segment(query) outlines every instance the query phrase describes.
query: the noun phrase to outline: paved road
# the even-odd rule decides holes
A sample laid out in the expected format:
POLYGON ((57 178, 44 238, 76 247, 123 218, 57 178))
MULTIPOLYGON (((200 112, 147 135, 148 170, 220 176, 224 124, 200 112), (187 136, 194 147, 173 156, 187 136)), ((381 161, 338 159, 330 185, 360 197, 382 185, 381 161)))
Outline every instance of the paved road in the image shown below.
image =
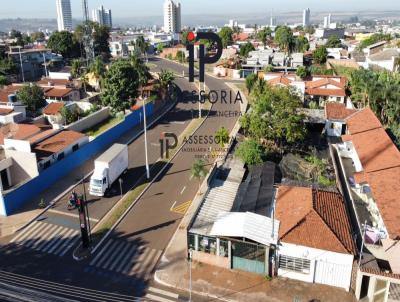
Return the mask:
MULTIPOLYGON (((201 152, 180 152, 165 171, 142 197, 103 245, 92 258, 78 263, 72 260, 69 253, 79 237, 75 229, 71 227, 69 217, 63 214, 37 222, 24 232, 13 237, 14 242, 0 250, 0 268, 6 271, 27 276, 21 277, 20 283, 14 281, 10 284, 30 289, 36 289, 26 278, 40 278, 35 282, 45 284, 36 288, 54 295, 53 286, 49 286, 48 282, 57 282, 61 286, 71 287, 72 297, 78 301, 92 301, 80 296, 74 287, 88 288, 110 294, 125 295, 132 297, 146 297, 144 301, 159 301, 163 302, 178 301, 184 294, 166 289, 153 284, 151 279, 154 268, 176 229, 190 202, 194 197, 198 188, 198 181, 190 178, 190 168, 196 156, 203 156, 209 151, 209 147, 217 147, 209 144, 202 145, 196 144, 189 147, 203 147, 201 152), (64 222, 56 224, 51 219, 64 222), (175 205, 175 210, 171 211, 171 205, 175 205)), ((218 102, 214 106, 209 117, 196 134, 201 135, 211 135, 222 126, 231 130, 237 119, 217 116, 217 111, 238 110, 239 105, 227 104, 218 102)), ((175 111, 169 115, 169 119, 154 128, 161 127, 159 132, 151 136, 149 143, 158 143, 160 131, 179 131, 185 125, 171 123, 189 114, 190 107, 198 104, 179 104, 185 113, 175 111)), ((174 70, 181 74, 185 68, 177 64, 166 61, 158 61, 158 68, 174 70)), ((206 76, 207 86, 213 90, 229 89, 223 82, 206 76)), ((124 182, 133 184, 136 180, 135 176, 127 174, 124 182)), ((6 281, 8 272, 0 272, 0 281, 6 281)), ((155 144, 153 150, 155 160, 160 151, 155 144)), ((130 150, 136 157, 140 157, 140 149, 130 150)), ((68 292, 60 294, 61 297, 71 298, 68 292)), ((201 297, 195 297, 193 301, 203 301, 201 297)), ((187 80, 182 80, 181 85, 188 85, 187 80)), ((115 301, 105 298, 97 301, 115 301)), ((205 158, 209 164, 214 160, 205 158)))

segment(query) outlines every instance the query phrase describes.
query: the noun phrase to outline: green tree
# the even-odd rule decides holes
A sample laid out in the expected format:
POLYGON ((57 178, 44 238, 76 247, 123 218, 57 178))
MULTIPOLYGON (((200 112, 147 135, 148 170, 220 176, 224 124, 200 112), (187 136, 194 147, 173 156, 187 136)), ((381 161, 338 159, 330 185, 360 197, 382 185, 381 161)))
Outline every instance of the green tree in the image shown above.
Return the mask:
POLYGON ((257 75, 258 74, 252 73, 247 76, 245 81, 246 87, 248 91, 248 93, 251 93, 252 89, 254 86, 258 78, 257 75))
POLYGON ((242 125, 245 131, 253 138, 257 141, 264 139, 274 140, 277 146, 281 146, 298 142, 305 138, 306 132, 304 124, 304 116, 298 113, 298 109, 302 107, 303 103, 297 93, 291 89, 286 87, 271 87, 266 84, 264 80, 259 79, 253 88, 250 98, 252 105, 252 111, 246 114, 247 121, 246 125, 242 125))
POLYGON ((222 42, 224 48, 227 48, 227 46, 231 45, 233 41, 233 30, 229 27, 224 27, 220 30, 219 34, 220 38, 221 38, 222 42))
POLYGON ((120 112, 131 107, 133 105, 134 101, 138 95, 138 89, 140 85, 138 73, 129 60, 120 59, 114 62, 106 73, 104 78, 102 102, 104 106, 110 106, 114 112, 120 112))
POLYGON ((313 56, 313 61, 318 64, 324 64, 327 60, 328 53, 326 48, 325 46, 321 46, 314 51, 313 56))
POLYGON ((74 58, 78 57, 80 52, 79 48, 79 44, 78 44, 74 41, 72 33, 71 33, 67 31, 63 31, 59 32, 54 32, 50 37, 47 46, 49 48, 54 52, 60 54, 65 58, 74 58))
POLYGON ((184 44, 185 46, 189 45, 190 41, 188 39, 188 35, 189 31, 183 31, 181 35, 181 40, 183 45, 184 44))
POLYGON ((163 70, 163 68, 159 74, 160 90, 160 92, 162 99, 166 99, 166 97, 168 94, 168 89, 169 87, 175 79, 175 76, 173 72, 169 70, 163 70))
POLYGON ((313 26, 309 25, 310 26, 306 26, 304 29, 304 32, 309 34, 311 35, 315 33, 315 28, 313 26))
POLYGON ((255 49, 252 43, 248 42, 247 43, 241 46, 240 49, 240 56, 245 57, 247 57, 250 52, 255 50, 255 49))
POLYGON ((191 168, 191 177, 196 178, 199 182, 199 188, 200 190, 201 183, 201 179, 205 177, 207 174, 207 170, 205 167, 205 162, 202 160, 198 160, 194 162, 191 168))
POLYGON ((303 36, 299 36, 294 39, 294 47, 293 47, 296 52, 300 52, 303 53, 309 50, 310 47, 309 42, 307 38, 303 36))
POLYGON ((272 35, 272 31, 269 27, 265 27, 267 28, 264 28, 257 33, 257 38, 263 43, 264 47, 267 45, 268 38, 269 39, 270 39, 272 35))
POLYGON ((165 47, 164 43, 159 43, 157 46, 157 51, 160 53, 162 53, 165 47))
POLYGON ((361 50, 369 46, 378 42, 385 41, 389 41, 391 40, 391 36, 390 34, 376 33, 370 37, 364 40, 358 45, 358 49, 361 50))
POLYGON ((106 26, 100 24, 96 22, 89 21, 83 24, 79 24, 76 28, 74 32, 74 40, 82 45, 83 45, 83 39, 86 28, 88 28, 88 32, 92 32, 93 44, 95 56, 101 56, 105 59, 109 59, 111 56, 109 44, 110 34, 110 28, 106 26))
POLYGON ((130 59, 132 65, 135 69, 138 75, 139 81, 140 86, 141 88, 146 85, 151 78, 150 71, 149 73, 149 69, 146 65, 139 57, 135 56, 131 56, 130 59))
POLYGON ((44 93, 42 89, 38 85, 34 84, 26 84, 19 89, 17 93, 17 99, 23 103, 31 113, 36 113, 38 109, 43 107, 45 103, 44 93))
POLYGON ((4 75, 5 76, 9 75, 16 74, 18 73, 18 69, 16 65, 11 58, 7 58, 1 59, 0 57, 0 75, 4 75))
POLYGON ((342 45, 340 38, 336 35, 334 35, 329 37, 327 42, 325 46, 328 48, 340 48, 342 45))
POLYGON ((296 74, 299 78, 304 79, 309 75, 309 72, 307 68, 303 66, 299 66, 296 71, 296 74))
POLYGON ((287 26, 279 26, 275 33, 275 42, 278 44, 280 48, 286 52, 290 53, 293 48, 294 43, 294 39, 292 30, 287 26))
POLYGON ((106 66, 101 56, 97 56, 89 66, 89 72, 93 73, 94 74, 96 78, 101 79, 103 78, 106 72, 107 71, 106 66))
POLYGON ((0 74, 0 88, 1 88, 9 83, 8 82, 8 81, 6 76, 0 74))
POLYGON ((265 158, 265 148, 255 140, 254 139, 250 139, 241 143, 238 147, 235 153, 235 155, 241 159, 246 165, 251 166, 263 163, 265 158))
POLYGON ((185 63, 186 61, 186 57, 184 52, 179 50, 180 51, 177 51, 175 59, 176 60, 180 63, 185 63))
POLYGON ((218 129, 215 134, 215 139, 216 141, 220 146, 222 148, 227 144, 229 143, 229 134, 228 130, 224 127, 222 127, 218 129))
POLYGON ((80 77, 81 73, 82 63, 80 59, 75 59, 72 61, 71 68, 71 74, 73 78, 77 78, 80 77))
POLYGON ((34 41, 41 40, 45 39, 45 34, 43 32, 39 31, 37 32, 33 32, 31 35, 31 39, 34 41))

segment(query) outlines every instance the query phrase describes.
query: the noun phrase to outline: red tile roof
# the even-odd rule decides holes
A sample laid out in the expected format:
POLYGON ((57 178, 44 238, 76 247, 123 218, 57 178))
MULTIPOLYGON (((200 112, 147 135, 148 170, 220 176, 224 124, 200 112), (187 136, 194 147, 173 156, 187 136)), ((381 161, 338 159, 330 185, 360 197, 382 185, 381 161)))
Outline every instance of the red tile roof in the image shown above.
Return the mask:
POLYGON ((14 94, 18 91, 20 87, 15 86, 11 85, 7 85, 9 86, 2 87, 4 88, 0 90, 0 103, 8 103, 8 97, 10 94, 14 94))
POLYGON ((349 135, 345 135, 347 140, 351 139, 361 162, 363 169, 362 173, 357 173, 354 180, 358 183, 368 183, 371 189, 372 195, 378 207, 388 232, 389 238, 393 239, 400 238, 400 226, 399 222, 400 218, 398 191, 398 187, 400 176, 400 153, 389 137, 374 113, 369 108, 365 108, 346 119, 348 128, 349 135))
POLYGON ((37 143, 32 146, 32 151, 37 154, 38 161, 42 160, 50 156, 63 150, 68 146, 73 144, 85 136, 84 134, 73 131, 68 130, 64 130, 54 135, 47 138, 37 143))
POLYGON ((12 123, 2 126, 0 129, 0 144, 4 144, 4 139, 8 138, 12 139, 21 140, 26 139, 36 134, 40 133, 41 129, 35 125, 29 124, 16 124, 12 123))
POLYGON ((327 119, 332 120, 343 120, 356 112, 358 111, 354 109, 348 109, 344 104, 340 103, 332 102, 327 102, 325 108, 325 115, 327 119))
POLYGON ((11 108, 0 108, 0 115, 4 116, 9 114, 13 112, 15 110, 11 108))
POLYGON ((72 88, 54 88, 46 89, 45 87, 44 92, 46 97, 60 97, 58 98, 64 97, 70 94, 73 90, 72 88))
POLYGON ((292 81, 283 75, 279 75, 281 76, 272 79, 267 82, 271 84, 272 85, 276 85, 281 84, 287 86, 289 86, 290 85, 292 81))
POLYGON ((282 242, 291 243, 334 252, 356 254, 356 247, 352 237, 352 231, 345 206, 343 198, 339 193, 323 191, 310 188, 283 186, 279 186, 278 190, 276 210, 276 217, 280 222, 279 237, 282 242))
POLYGON ((346 123, 348 128, 348 131, 353 135, 357 133, 363 132, 374 129, 383 127, 382 126, 382 125, 378 119, 370 108, 366 108, 364 109, 359 111, 355 114, 350 116, 346 119, 346 123))
POLYGON ((48 115, 54 115, 58 114, 63 107, 64 107, 64 103, 62 102, 52 102, 54 103, 50 103, 43 111, 43 114, 48 115))

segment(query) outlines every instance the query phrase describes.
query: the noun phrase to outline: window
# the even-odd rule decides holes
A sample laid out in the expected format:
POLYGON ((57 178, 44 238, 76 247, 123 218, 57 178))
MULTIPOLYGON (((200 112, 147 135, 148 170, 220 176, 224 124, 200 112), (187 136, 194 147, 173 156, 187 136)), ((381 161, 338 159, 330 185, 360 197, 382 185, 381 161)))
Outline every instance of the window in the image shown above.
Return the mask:
POLYGON ((77 144, 72 147, 72 151, 74 152, 78 150, 79 150, 79 144, 77 144))
POLYGON ((216 240, 217 239, 204 236, 199 236, 199 251, 211 254, 216 254, 216 240))
POLYGON ((308 274, 310 273, 310 260, 301 258, 292 257, 284 255, 280 255, 279 260, 279 268, 292 271, 308 274))
POLYGON ((103 178, 103 184, 106 184, 107 181, 106 178, 103 178))
POLYGON ((226 240, 220 239, 219 250, 219 256, 224 257, 228 257, 228 241, 226 240))
POLYGON ((64 153, 65 152, 63 152, 59 154, 57 158, 58 161, 62 160, 65 156, 64 153))
POLYGON ((188 235, 188 248, 194 250, 195 250, 195 235, 190 233, 188 235))

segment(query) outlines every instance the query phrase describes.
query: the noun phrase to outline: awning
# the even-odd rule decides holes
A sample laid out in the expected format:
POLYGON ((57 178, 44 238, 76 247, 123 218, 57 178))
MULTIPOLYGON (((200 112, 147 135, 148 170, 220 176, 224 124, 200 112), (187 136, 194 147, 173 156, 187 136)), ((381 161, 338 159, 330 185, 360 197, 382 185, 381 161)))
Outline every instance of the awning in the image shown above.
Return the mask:
POLYGON ((265 245, 277 244, 279 227, 280 222, 276 219, 274 220, 268 217, 249 212, 243 213, 231 212, 219 213, 217 220, 214 223, 210 233, 211 236, 228 237, 243 237, 265 245))

